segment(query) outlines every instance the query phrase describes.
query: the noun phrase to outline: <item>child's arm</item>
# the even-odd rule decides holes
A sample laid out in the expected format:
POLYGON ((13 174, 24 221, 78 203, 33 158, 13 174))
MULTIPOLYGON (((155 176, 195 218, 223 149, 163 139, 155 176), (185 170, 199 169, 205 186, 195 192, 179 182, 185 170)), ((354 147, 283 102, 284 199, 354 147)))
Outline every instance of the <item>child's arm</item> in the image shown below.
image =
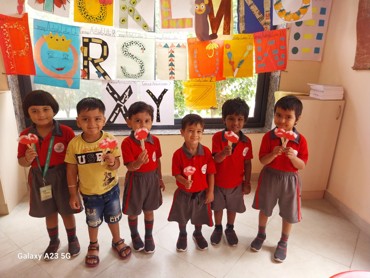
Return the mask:
POLYGON ((135 171, 139 169, 142 165, 149 162, 148 154, 146 149, 144 149, 139 155, 137 159, 135 161, 129 162, 126 166, 129 172, 130 171, 135 171))
POLYGON ((232 147, 228 145, 227 146, 226 145, 222 151, 215 154, 214 157, 214 161, 217 163, 221 163, 226 157, 231 155, 232 151, 232 147))
POLYGON ((37 157, 37 152, 32 148, 27 148, 27 149, 24 156, 19 158, 18 159, 18 163, 19 165, 24 167, 28 167, 32 164, 33 160, 37 157))
POLYGON ((176 181, 177 181, 185 186, 186 189, 190 189, 192 185, 193 181, 194 180, 190 180, 184 177, 180 174, 176 175, 175 176, 176 181))
POLYGON ((305 162, 301 159, 298 156, 297 158, 296 152, 293 148, 289 147, 285 149, 285 153, 286 155, 290 160, 295 168, 299 170, 303 170, 305 167, 305 162))
POLYGON ((102 159, 106 162, 107 166, 106 167, 110 170, 115 170, 119 168, 120 166, 120 162, 119 157, 113 157, 115 156, 111 153, 104 154, 102 159))
POLYGON ((249 160, 245 160, 244 165, 244 179, 242 189, 244 194, 249 194, 251 191, 251 181, 250 183, 251 176, 252 164, 250 158, 249 160))
POLYGON ((208 188, 206 192, 206 197, 205 204, 211 203, 214 199, 214 174, 208 174, 207 176, 208 188))
POLYGON ((78 168, 77 164, 74 164, 66 163, 67 167, 67 176, 68 188, 70 196, 70 200, 69 203, 72 209, 79 209, 81 208, 79 192, 78 187, 78 180, 77 182, 78 176, 78 168))
POLYGON ((165 189, 165 185, 162 178, 161 165, 161 161, 160 159, 156 160, 158 161, 158 166, 157 171, 160 183, 160 187, 162 190, 163 192, 165 189))

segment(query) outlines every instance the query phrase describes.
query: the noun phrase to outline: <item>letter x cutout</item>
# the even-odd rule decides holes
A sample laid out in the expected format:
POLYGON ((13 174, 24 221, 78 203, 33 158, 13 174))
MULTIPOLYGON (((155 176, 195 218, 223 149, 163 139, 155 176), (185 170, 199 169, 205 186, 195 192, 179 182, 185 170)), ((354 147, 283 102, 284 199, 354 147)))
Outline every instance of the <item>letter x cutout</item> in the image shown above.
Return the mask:
POLYGON ((127 109, 125 105, 125 104, 129 98, 130 98, 133 93, 131 86, 128 86, 122 95, 118 94, 111 84, 108 83, 106 87, 107 91, 116 102, 116 105, 113 110, 109 117, 107 122, 110 123, 114 123, 120 113, 124 118, 126 122, 127 109))

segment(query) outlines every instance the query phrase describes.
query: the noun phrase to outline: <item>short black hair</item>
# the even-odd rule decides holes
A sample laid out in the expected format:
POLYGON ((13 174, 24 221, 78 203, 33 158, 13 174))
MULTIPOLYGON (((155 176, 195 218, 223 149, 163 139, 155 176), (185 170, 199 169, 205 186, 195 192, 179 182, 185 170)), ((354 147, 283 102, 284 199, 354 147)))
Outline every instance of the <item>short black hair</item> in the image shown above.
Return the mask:
POLYGON ((137 101, 130 106, 127 113, 127 117, 130 119, 133 115, 144 112, 146 112, 150 115, 152 122, 154 118, 154 108, 150 105, 142 101, 137 101))
POLYGON ((277 107, 278 107, 284 110, 294 110, 296 118, 297 119, 301 116, 303 109, 303 105, 300 99, 293 95, 288 95, 279 99, 276 103, 274 107, 274 114, 276 111, 277 107))
POLYGON ((205 123, 203 118, 197 114, 188 114, 182 118, 181 123, 181 129, 184 130, 187 126, 195 124, 200 124, 204 130, 205 123))
POLYGON ((225 120, 228 115, 235 115, 233 114, 245 116, 244 117, 245 121, 247 121, 249 113, 249 107, 245 101, 238 97, 234 99, 230 99, 226 100, 222 106, 222 118, 225 120))
POLYGON ((78 116, 82 111, 88 110, 86 111, 97 109, 104 114, 105 112, 105 107, 104 103, 100 99, 93 97, 88 97, 81 99, 77 104, 76 108, 78 116))
POLYGON ((25 117, 30 118, 28 111, 28 109, 32 106, 50 106, 55 114, 57 114, 59 110, 59 105, 57 101, 55 99, 50 93, 43 90, 35 90, 28 93, 23 100, 23 102, 22 106, 25 117))

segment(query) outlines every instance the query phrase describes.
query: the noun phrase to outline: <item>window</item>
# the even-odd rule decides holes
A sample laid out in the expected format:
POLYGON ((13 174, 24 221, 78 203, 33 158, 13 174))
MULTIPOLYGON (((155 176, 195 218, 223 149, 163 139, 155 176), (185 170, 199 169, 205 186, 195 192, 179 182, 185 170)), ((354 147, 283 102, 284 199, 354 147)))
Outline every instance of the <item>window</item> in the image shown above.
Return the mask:
MULTIPOLYGON (((214 109, 198 110, 189 110, 185 105, 183 93, 182 81, 175 81, 174 91, 175 105, 175 122, 173 126, 153 126, 153 129, 179 129, 182 117, 188 113, 196 113, 201 115, 205 120, 207 129, 219 128, 223 127, 221 119, 221 107, 224 101, 230 98, 240 97, 246 101, 250 108, 250 112, 247 127, 264 127, 270 76, 269 73, 254 75, 252 78, 238 78, 228 79, 217 82, 216 86, 217 90, 217 99, 218 107, 214 109)), ((24 89, 20 91, 24 94, 33 89, 42 89, 48 91, 54 95, 60 106, 60 110, 56 117, 59 121, 76 129, 77 127, 75 122, 76 112, 75 108, 78 101, 84 97, 91 96, 101 98, 103 90, 103 82, 96 80, 81 80, 80 89, 77 90, 37 84, 33 84, 33 77, 22 77, 20 80, 20 86, 24 89)), ((76 25, 71 19, 62 21, 58 18, 51 15, 34 11, 30 11, 30 22, 35 18, 52 21, 60 21, 60 23, 76 25)), ((110 130, 117 130, 128 129, 126 125, 118 124, 107 124, 106 128, 110 130)), ((234 26, 237 26, 237 22, 236 9, 237 1, 234 1, 234 26)), ((156 11, 159 18, 159 5, 157 1, 157 7, 156 11)), ((158 21, 156 29, 160 30, 158 21)), ((29 25, 32 26, 32 21, 29 25)))

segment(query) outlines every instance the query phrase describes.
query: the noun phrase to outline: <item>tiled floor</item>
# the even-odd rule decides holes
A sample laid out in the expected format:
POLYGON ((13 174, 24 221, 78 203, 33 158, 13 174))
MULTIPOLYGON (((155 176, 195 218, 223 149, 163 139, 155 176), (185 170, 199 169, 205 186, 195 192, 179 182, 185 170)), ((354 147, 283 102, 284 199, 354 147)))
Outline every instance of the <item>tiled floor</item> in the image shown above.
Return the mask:
MULTIPOLYGON (((281 220, 276 210, 269 221, 267 229, 267 239, 260 253, 250 252, 249 245, 257 231, 258 212, 251 208, 253 193, 245 197, 247 212, 237 216, 235 228, 239 238, 238 247, 229 247, 224 240, 217 247, 210 245, 207 251, 196 250, 194 243, 189 238, 187 252, 178 253, 175 248, 178 232, 177 223, 166 221, 175 187, 174 183, 167 183, 167 188, 164 194, 164 204, 155 214, 154 238, 156 243, 156 250, 154 254, 134 253, 128 261, 119 260, 110 246, 111 238, 107 224, 101 225, 99 238, 100 248, 100 266, 90 270, 83 265, 88 243, 88 235, 83 213, 77 215, 78 233, 82 249, 79 256, 70 260, 60 258, 54 261, 47 262, 29 257, 42 254, 48 243, 44 220, 28 217, 28 203, 27 198, 13 210, 10 215, 0 217, 0 277, 116 277, 193 277, 315 277, 329 277, 334 274, 352 269, 370 271, 370 238, 347 220, 329 203, 324 200, 303 201, 303 221, 293 226, 293 230, 289 242, 288 256, 285 262, 281 264, 273 263, 272 256, 281 231, 281 220)), ((58 254, 62 257, 67 250, 67 243, 63 225, 60 221, 61 247, 58 254)), ((127 217, 123 217, 120 225, 123 237, 130 243, 127 217)), ((211 227, 204 227, 203 232, 208 241, 212 231, 211 227)), ((141 215, 139 224, 139 228, 143 236, 143 219, 141 215)), ((188 224, 188 235, 194 229, 188 224)))

